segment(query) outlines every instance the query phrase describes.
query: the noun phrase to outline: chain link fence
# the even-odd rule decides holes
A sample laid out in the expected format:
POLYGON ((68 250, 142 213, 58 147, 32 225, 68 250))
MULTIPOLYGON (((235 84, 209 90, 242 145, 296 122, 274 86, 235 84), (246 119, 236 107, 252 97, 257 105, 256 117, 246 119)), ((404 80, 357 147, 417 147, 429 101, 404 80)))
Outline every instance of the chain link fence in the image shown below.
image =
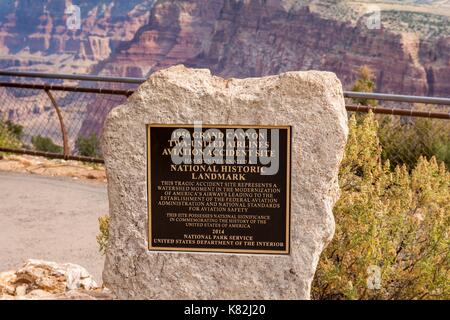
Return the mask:
POLYGON ((378 134, 383 151, 383 157, 386 161, 388 158, 392 166, 406 164, 409 168, 413 168, 420 156, 424 156, 428 158, 435 156, 437 160, 445 163, 448 169, 450 166, 450 120, 443 119, 399 116, 385 116, 378 115, 379 130, 378 134))
POLYGON ((450 166, 450 105, 422 104, 418 103, 378 102, 379 105, 372 107, 364 107, 363 111, 351 105, 349 100, 347 107, 350 117, 353 113, 358 120, 362 121, 364 117, 364 113, 370 109, 375 113, 375 118, 378 123, 378 136, 382 150, 382 155, 384 160, 389 160, 392 167, 404 164, 413 169, 420 156, 424 156, 428 158, 435 156, 439 162, 444 162, 448 169, 450 166))
POLYGON ((109 89, 107 93, 103 93, 104 89, 91 88, 85 92, 79 91, 71 87, 40 86, 26 87, 8 84, 8 87, 0 85, 0 147, 10 152, 25 153, 70 159, 101 162, 100 138, 102 133, 103 123, 110 110, 126 101, 127 97, 131 92, 127 91, 109 89))
MULTIPOLYGON (((105 118, 111 109, 123 103, 133 91, 127 83, 117 83, 121 79, 115 79, 113 84, 109 83, 92 87, 84 87, 79 84, 70 86, 48 84, 18 83, 12 81, 0 82, 0 151, 5 152, 41 155, 49 157, 97 162, 102 162, 102 156, 99 144, 105 118), (114 87, 127 89, 110 89, 114 87)), ((349 114, 355 114, 359 117, 371 110, 375 113, 379 123, 379 137, 385 159, 389 159, 392 165, 405 164, 412 167, 421 155, 428 157, 435 156, 450 168, 450 99, 419 97, 406 97, 396 96, 392 98, 368 94, 346 92, 346 103, 349 114), (378 101, 376 106, 366 106, 355 103, 355 96, 368 96, 378 101), (413 103, 431 100, 434 104, 413 103)))

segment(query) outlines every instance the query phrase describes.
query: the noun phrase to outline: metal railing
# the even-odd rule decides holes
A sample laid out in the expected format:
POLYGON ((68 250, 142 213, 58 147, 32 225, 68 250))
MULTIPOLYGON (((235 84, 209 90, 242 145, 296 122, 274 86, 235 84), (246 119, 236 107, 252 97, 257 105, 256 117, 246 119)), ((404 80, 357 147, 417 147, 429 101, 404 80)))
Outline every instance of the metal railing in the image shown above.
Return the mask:
MULTIPOLYGON (((145 78, 131 77, 120 77, 100 76, 86 75, 64 74, 57 74, 34 72, 3 71, 2 71, 0 71, 0 76, 6 76, 11 77, 51 79, 85 81, 104 82, 128 84, 136 84, 138 85, 142 83, 146 80, 145 78)), ((431 104, 450 105, 450 98, 430 97, 423 96, 403 95, 396 94, 376 93, 359 92, 349 91, 344 91, 344 97, 349 98, 360 98, 390 101, 406 102, 431 104)))
POLYGON ((89 81, 100 82, 112 82, 121 83, 136 84, 140 84, 146 80, 145 78, 119 77, 96 76, 90 75, 61 74, 44 73, 36 72, 29 72, 7 71, 0 71, 0 76, 14 77, 18 77, 23 78, 23 77, 32 78, 51 79, 66 80, 89 81))
MULTIPOLYGON (((114 107, 124 102, 145 79, 141 78, 126 78, 83 75, 53 74, 30 72, 0 71, 0 132, 9 126, 16 135, 12 134, 10 143, 0 141, 0 151, 5 152, 45 156, 46 157, 95 162, 103 162, 100 152, 95 152, 107 113, 114 107), (62 85, 63 80, 77 81, 76 85, 62 85), (34 78, 41 79, 41 83, 36 83, 34 78), (33 80, 23 81, 25 77, 33 80)), ((347 100, 346 109, 350 112, 373 112, 382 116, 397 116, 398 128, 412 121, 399 120, 403 117, 426 118, 441 122, 450 119, 450 98, 445 98, 390 94, 345 91, 344 96, 347 100), (351 103, 350 99, 367 99, 379 101, 382 105, 370 106, 351 103), (417 110, 413 104, 437 105, 441 108, 430 108, 417 110), (403 108, 400 104, 407 104, 403 108)), ((450 133, 450 121, 440 125, 450 133)))

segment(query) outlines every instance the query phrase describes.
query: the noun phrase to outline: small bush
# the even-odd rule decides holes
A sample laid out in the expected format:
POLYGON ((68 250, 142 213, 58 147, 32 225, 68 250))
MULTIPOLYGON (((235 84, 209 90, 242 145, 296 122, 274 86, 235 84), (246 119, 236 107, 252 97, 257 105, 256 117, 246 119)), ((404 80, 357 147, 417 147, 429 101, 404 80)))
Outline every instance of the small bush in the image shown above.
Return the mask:
POLYGON ((22 132, 21 126, 12 124, 11 122, 4 122, 0 121, 0 147, 9 148, 20 148, 22 145, 20 139, 22 132))
MULTIPOLYGON (((430 158, 434 156, 440 161, 444 162, 449 170, 450 168, 450 124, 448 120, 436 119, 419 118, 379 115, 377 118, 381 121, 378 128, 378 136, 383 147, 382 157, 384 161, 389 159, 392 168, 398 165, 406 164, 409 169, 414 168, 421 155, 430 158)), ((359 76, 352 88, 353 91, 362 92, 373 92, 375 89, 375 77, 373 71, 367 66, 362 66, 359 70, 359 76)), ((377 106, 377 101, 372 99, 354 98, 353 101, 360 104, 372 106, 377 106)), ((420 104, 416 104, 413 108, 417 110, 443 112, 442 108, 434 108, 420 104)), ((365 117, 361 114, 357 114, 355 119, 360 120, 365 117)))
POLYGON ((43 137, 40 135, 36 136, 33 136, 31 140, 33 146, 36 150, 44 152, 58 153, 62 153, 64 149, 60 146, 55 144, 51 139, 47 137, 43 137))
POLYGON ((334 208, 336 227, 334 238, 322 254, 312 288, 312 297, 316 299, 450 299, 450 294, 450 192, 450 174, 443 163, 438 164, 435 157, 428 159, 420 157, 415 167, 409 172, 405 165, 396 167, 391 171, 389 160, 383 162, 381 156, 382 152, 377 135, 378 125, 371 113, 359 125, 354 116, 350 119, 349 126, 350 132, 345 154, 340 170, 339 177, 341 196, 334 208))
POLYGON ((413 168, 419 160, 420 156, 424 156, 428 158, 435 156, 437 160, 445 163, 448 169, 450 169, 450 125, 449 120, 422 118, 403 119, 399 117, 391 117, 381 116, 380 123, 378 131, 380 142, 383 147, 382 156, 384 160, 390 159, 390 163, 393 168, 397 165, 406 164, 409 168, 413 168))
POLYGON ((87 137, 79 136, 76 142, 76 147, 78 151, 79 155, 84 156, 93 157, 97 157, 101 156, 100 147, 100 142, 96 134, 94 133, 87 137))
POLYGON ((99 224, 99 229, 100 233, 97 235, 96 239, 99 246, 99 252, 103 255, 105 254, 107 245, 108 244, 109 234, 109 215, 105 215, 98 218, 99 224))

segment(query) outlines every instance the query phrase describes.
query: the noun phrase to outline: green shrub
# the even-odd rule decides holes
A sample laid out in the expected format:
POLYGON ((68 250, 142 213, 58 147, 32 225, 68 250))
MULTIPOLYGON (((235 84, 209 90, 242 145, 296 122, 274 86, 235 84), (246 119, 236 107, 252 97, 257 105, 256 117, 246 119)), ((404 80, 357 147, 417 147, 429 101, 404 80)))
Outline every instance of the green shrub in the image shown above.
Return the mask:
MULTIPOLYGON (((450 169, 450 123, 448 120, 436 119, 403 117, 395 116, 378 115, 377 119, 381 120, 378 129, 378 136, 383 149, 382 157, 384 161, 389 159, 392 168, 398 165, 406 164, 409 169, 414 168, 421 155, 430 158, 435 155, 436 159, 445 163, 448 169, 450 169)), ((367 66, 362 66, 359 70, 359 76, 352 88, 353 91, 362 92, 373 92, 375 89, 375 77, 373 71, 367 66)), ((354 98, 353 101, 364 105, 377 106, 377 101, 372 99, 354 98)), ((413 108, 417 110, 443 112, 442 108, 434 108, 427 106, 416 104, 413 108)), ((364 118, 364 114, 357 114, 355 119, 360 120, 364 118)))
POLYGON ((106 251, 107 243, 108 245, 109 233, 109 215, 103 215, 98 218, 99 224, 99 229, 100 233, 97 235, 96 239, 99 246, 99 250, 102 255, 104 255, 106 251))
POLYGON ((447 120, 423 118, 409 118, 402 123, 402 117, 381 116, 378 132, 383 151, 382 156, 384 160, 389 159, 392 167, 397 165, 406 164, 409 168, 413 168, 416 164, 421 155, 429 158, 435 156, 437 160, 445 163, 448 169, 450 169, 450 122, 447 120))
POLYGON ((58 153, 62 153, 64 149, 60 146, 55 144, 51 139, 47 137, 43 137, 40 135, 36 136, 33 136, 31 140, 32 144, 36 150, 45 152, 58 153))
POLYGON ((94 133, 87 137, 79 136, 76 142, 76 147, 78 151, 78 153, 82 156, 94 157, 98 157, 101 156, 100 149, 100 142, 96 134, 94 133))
POLYGON ((15 125, 10 122, 4 122, 0 121, 0 147, 9 148, 20 148, 22 145, 20 138, 22 134, 22 127, 18 125, 15 125))
POLYGON ((382 152, 377 135, 378 125, 371 112, 360 125, 352 115, 349 124, 350 132, 345 154, 340 170, 339 177, 341 196, 334 208, 336 227, 334 238, 322 254, 313 284, 311 296, 315 299, 450 299, 450 197, 450 174, 443 163, 439 164, 434 156, 429 160, 420 156, 415 167, 409 172, 405 165, 396 167, 392 170, 388 159, 384 163, 381 156, 382 152), (379 270, 379 286, 368 286, 373 281, 373 270, 379 270))
POLYGON ((14 123, 10 121, 6 121, 5 124, 8 129, 15 138, 20 141, 22 139, 23 131, 23 126, 14 123))

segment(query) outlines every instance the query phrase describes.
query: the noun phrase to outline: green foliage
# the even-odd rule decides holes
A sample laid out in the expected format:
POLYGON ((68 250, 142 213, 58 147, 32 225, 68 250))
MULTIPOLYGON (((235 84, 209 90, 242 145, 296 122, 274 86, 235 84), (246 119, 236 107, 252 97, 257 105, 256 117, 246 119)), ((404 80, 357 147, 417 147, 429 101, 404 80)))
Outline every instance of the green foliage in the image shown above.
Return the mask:
POLYGON ((377 134, 378 124, 371 112, 360 125, 354 116, 350 119, 349 125, 350 133, 345 155, 340 168, 339 181, 341 188, 341 196, 334 208, 336 224, 335 236, 321 256, 312 289, 312 296, 316 299, 450 299, 450 198, 450 174, 443 163, 439 164, 435 157, 428 159, 420 157, 415 167, 409 172, 405 165, 396 167, 392 171, 389 161, 382 162, 382 153, 377 134), (374 267, 380 269, 380 288, 371 288, 367 285, 373 275, 369 271, 374 267))
POLYGON ((8 121, 3 123, 0 119, 0 147, 9 148, 20 148, 22 145, 20 138, 22 134, 22 128, 20 125, 16 125, 8 121))
POLYGON ((23 126, 14 123, 10 121, 7 121, 5 122, 6 126, 13 136, 17 138, 16 139, 20 141, 22 139, 23 131, 23 126))
MULTIPOLYGON (((358 70, 359 74, 359 77, 353 85, 352 90, 358 92, 373 92, 375 88, 374 75, 372 70, 368 66, 364 65, 358 70)), ((362 98, 354 98, 353 100, 357 103, 369 106, 373 106, 377 105, 377 100, 362 98)))
POLYGON ((36 150, 46 152, 58 153, 62 153, 63 152, 63 148, 62 147, 55 144, 51 139, 47 137, 43 137, 40 135, 36 136, 33 136, 31 140, 32 144, 36 150))
MULTIPOLYGON (((384 115, 378 117, 380 124, 378 128, 378 135, 383 149, 382 156, 383 160, 390 160, 391 167, 404 164, 410 169, 414 167, 421 156, 429 158, 434 156, 440 161, 444 162, 449 169, 450 167, 450 124, 448 120, 421 118, 392 117, 384 115)), ((373 92, 375 88, 375 78, 371 69, 366 66, 362 66, 359 70, 359 77, 351 90, 361 92, 373 92)), ((378 101, 370 99, 355 98, 354 101, 360 104, 372 106, 376 106, 378 101)), ((432 111, 429 106, 425 107, 418 104, 414 109, 432 111)), ((362 115, 356 115, 357 120, 364 118, 362 115)), ((443 111, 441 109, 437 109, 438 113, 443 111)))
POLYGON ((397 165, 406 164, 409 168, 413 168, 422 155, 428 158, 435 156, 437 160, 446 164, 447 168, 450 168, 450 123, 448 120, 421 118, 416 118, 408 119, 409 121, 405 123, 401 123, 402 119, 399 117, 388 117, 384 116, 380 118, 380 125, 378 131, 380 142, 383 147, 383 151, 382 156, 384 160, 389 159, 392 167, 397 165))
POLYGON ((100 142, 96 134, 94 133, 87 137, 79 136, 76 142, 76 147, 78 151, 78 153, 82 156, 95 157, 99 157, 101 156, 100 149, 100 142))
POLYGON ((105 254, 107 245, 108 244, 109 234, 109 215, 103 215, 98 218, 99 224, 99 229, 100 233, 97 235, 96 239, 99 246, 99 252, 103 255, 105 254))

